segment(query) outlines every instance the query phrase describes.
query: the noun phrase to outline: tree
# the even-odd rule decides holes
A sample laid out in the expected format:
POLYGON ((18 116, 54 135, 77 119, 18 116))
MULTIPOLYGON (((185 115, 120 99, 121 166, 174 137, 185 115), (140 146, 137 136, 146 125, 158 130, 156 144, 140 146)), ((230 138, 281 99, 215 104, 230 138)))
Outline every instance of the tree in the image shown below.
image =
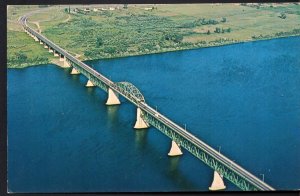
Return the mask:
POLYGON ((92 54, 90 50, 85 50, 84 52, 84 56, 88 57, 89 56, 92 54))
POLYGON ((216 33, 220 33, 221 31, 222 30, 218 27, 217 26, 214 32, 216 33))
POLYGON ((210 30, 209 31, 208 29, 207 34, 210 35, 210 30))
POLYGON ((178 43, 182 41, 183 40, 183 36, 179 34, 179 35, 176 34, 173 41, 178 43))
POLYGON ((183 40, 183 36, 180 34, 168 33, 170 34, 166 34, 165 36, 165 40, 172 41, 176 42, 177 43, 181 42, 183 40))
POLYGON ((112 54, 116 52, 116 47, 106 47, 105 49, 104 47, 104 52, 107 53, 112 54))
POLYGON ((224 16, 221 21, 221 22, 225 23, 226 22, 226 18, 224 16))
POLYGON ((124 4, 123 7, 125 9, 129 8, 128 7, 128 4, 124 4))
POLYGON ((16 55, 16 56, 18 60, 18 61, 23 62, 27 60, 27 58, 26 54, 25 54, 21 52, 17 52, 16 55))
POLYGON ((101 37, 97 37, 96 40, 96 47, 98 48, 103 45, 103 39, 101 37))
POLYGON ((281 15, 277 17, 284 19, 286 18, 286 14, 285 13, 281 13, 281 15))

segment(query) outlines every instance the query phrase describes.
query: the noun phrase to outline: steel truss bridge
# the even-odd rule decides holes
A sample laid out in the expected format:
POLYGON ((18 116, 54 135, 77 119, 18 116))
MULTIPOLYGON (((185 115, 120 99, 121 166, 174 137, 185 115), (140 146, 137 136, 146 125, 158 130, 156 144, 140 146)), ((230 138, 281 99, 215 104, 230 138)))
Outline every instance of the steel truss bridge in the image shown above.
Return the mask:
POLYGON ((108 93, 110 89, 117 94, 121 95, 142 111, 140 117, 148 124, 156 128, 172 140, 185 149, 219 174, 230 181, 242 190, 248 191, 265 190, 276 190, 249 172, 222 154, 211 147, 207 144, 160 113, 155 110, 146 103, 144 97, 134 85, 128 82, 120 82, 116 83, 106 77, 79 60, 57 45, 27 25, 27 19, 26 15, 18 19, 21 25, 22 25, 25 31, 37 41, 51 49, 61 57, 62 57, 74 68, 89 79, 94 85, 99 87, 108 93))

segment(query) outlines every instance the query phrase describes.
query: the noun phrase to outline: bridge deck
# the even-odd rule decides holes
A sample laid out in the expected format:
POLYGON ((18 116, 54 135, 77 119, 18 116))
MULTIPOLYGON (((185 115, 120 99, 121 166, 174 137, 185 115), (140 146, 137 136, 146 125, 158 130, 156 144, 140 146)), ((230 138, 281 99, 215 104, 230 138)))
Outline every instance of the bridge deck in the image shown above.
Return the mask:
MULTIPOLYGON (((44 36, 34 30, 27 25, 27 20, 26 16, 20 17, 20 22, 26 30, 35 36, 57 52, 66 57, 68 60, 77 65, 102 82, 110 88, 124 97, 142 110, 148 115, 151 115, 151 118, 154 119, 170 129, 182 138, 186 140, 193 146, 205 153, 214 160, 215 160, 225 168, 225 170, 219 170, 219 172, 231 181, 237 185, 239 180, 243 180, 253 186, 252 188, 243 188, 249 186, 242 186, 243 189, 248 190, 275 190, 273 188, 244 169, 240 166, 217 151, 198 138, 193 135, 166 117, 155 110, 144 102, 143 102, 138 99, 131 96, 130 97, 118 87, 115 83, 104 76, 84 63, 77 59, 66 51, 55 44, 44 36), (228 174, 235 175, 237 179, 233 177, 231 178, 228 174)), ((189 151, 194 155, 195 155, 190 148, 185 148, 189 151)))

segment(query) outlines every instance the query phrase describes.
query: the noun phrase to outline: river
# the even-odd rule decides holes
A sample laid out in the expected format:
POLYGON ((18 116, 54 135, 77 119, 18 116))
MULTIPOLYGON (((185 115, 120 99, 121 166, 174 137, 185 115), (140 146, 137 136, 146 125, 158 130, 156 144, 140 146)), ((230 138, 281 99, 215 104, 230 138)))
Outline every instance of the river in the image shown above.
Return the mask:
MULTIPOLYGON (((69 75, 70 70, 49 64, 21 69, 8 69, 8 100, 7 104, 8 120, 8 191, 13 192, 70 192, 185 191, 207 191, 212 181, 214 171, 184 149, 181 157, 167 157, 171 143, 170 139, 152 127, 145 130, 133 130, 136 117, 136 109, 134 105, 122 98, 120 106, 105 106, 107 94, 99 88, 85 88, 86 78, 81 75, 69 75)), ((264 176, 264 180, 277 190, 291 190, 300 189, 300 62, 299 54, 300 48, 300 37, 293 37, 237 44, 225 46, 105 60, 88 61, 87 63, 115 82, 127 81, 133 83, 143 94, 148 105, 155 107, 163 114, 192 133, 259 178, 264 176)), ((224 179, 227 190, 239 190, 235 185, 224 179)))

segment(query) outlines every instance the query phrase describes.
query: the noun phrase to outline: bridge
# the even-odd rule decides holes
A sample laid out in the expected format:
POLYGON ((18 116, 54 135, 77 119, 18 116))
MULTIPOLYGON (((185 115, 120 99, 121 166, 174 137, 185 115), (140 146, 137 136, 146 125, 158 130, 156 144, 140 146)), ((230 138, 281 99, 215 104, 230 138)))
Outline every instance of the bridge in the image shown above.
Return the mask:
POLYGON ((143 129, 147 128, 151 125, 156 128, 171 139, 171 148, 168 154, 170 156, 177 156, 182 155, 182 148, 183 148, 202 161, 208 166, 214 170, 214 174, 213 181, 209 190, 221 190, 226 188, 223 180, 223 176, 242 190, 249 191, 259 191, 257 190, 271 191, 275 189, 246 170, 222 154, 211 147, 207 144, 160 113, 147 104, 141 92, 132 84, 128 82, 114 82, 84 63, 77 59, 66 51, 48 39, 44 36, 27 25, 27 15, 19 18, 19 22, 22 26, 25 32, 42 45, 61 60, 66 68, 72 68, 71 74, 82 74, 88 78, 87 87, 98 86, 109 94, 106 105, 113 105, 120 104, 119 95, 121 95, 137 107, 137 117, 134 129, 143 129))

